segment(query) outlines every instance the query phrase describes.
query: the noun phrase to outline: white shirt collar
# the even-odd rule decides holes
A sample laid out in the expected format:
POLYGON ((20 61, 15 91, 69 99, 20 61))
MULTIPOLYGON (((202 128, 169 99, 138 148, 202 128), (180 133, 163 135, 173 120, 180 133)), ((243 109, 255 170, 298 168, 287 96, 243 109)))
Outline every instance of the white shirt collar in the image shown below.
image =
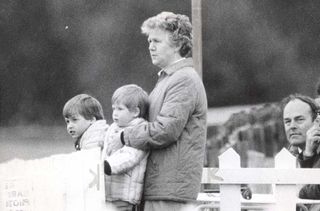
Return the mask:
MULTIPOLYGON (((167 66, 167 67, 170 66, 185 59, 187 58, 184 57, 182 58, 177 60, 171 64, 167 66)), ((158 73, 157 72, 158 76, 160 76, 162 72, 167 68, 165 67, 166 68, 162 68, 158 73)))

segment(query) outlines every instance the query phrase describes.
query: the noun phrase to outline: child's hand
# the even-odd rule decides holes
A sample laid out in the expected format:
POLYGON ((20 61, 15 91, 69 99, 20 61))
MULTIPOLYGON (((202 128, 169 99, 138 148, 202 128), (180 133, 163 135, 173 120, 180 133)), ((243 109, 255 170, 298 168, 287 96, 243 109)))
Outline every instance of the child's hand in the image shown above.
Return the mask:
POLYGON ((250 188, 248 187, 241 187, 241 193, 243 198, 248 200, 252 198, 252 192, 250 188))

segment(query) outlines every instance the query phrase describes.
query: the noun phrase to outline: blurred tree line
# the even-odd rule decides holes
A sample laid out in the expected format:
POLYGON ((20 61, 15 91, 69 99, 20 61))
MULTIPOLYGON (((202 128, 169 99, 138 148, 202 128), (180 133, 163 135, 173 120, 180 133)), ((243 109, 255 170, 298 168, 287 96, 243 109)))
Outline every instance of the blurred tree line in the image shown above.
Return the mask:
MULTIPOLYGON (((144 20, 165 10, 185 14, 191 17, 191 0, 45 0, 41 1, 3 0, 0 4, 0 120, 1 125, 11 125, 32 123, 49 124, 59 124, 63 122, 61 114, 62 107, 67 100, 78 93, 88 93, 99 99, 103 105, 107 120, 111 117, 111 97, 114 90, 123 84, 136 83, 150 93, 157 78, 157 68, 152 65, 148 52, 146 37, 140 33, 140 26, 144 20)), ((203 0, 203 78, 206 88, 210 107, 240 104, 250 104, 278 101, 290 93, 298 92, 312 96, 319 76, 318 69, 320 62, 320 1, 268 0, 238 0, 203 0)))

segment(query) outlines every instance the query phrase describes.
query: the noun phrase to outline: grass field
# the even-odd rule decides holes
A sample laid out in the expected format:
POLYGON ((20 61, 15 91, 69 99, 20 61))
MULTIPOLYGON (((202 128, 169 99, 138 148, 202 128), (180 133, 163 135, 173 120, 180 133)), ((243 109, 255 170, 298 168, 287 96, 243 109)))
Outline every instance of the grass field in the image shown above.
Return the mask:
POLYGON ((56 154, 69 153, 74 151, 72 138, 68 135, 64 126, 50 126, 28 125, 29 126, 7 127, 0 127, 0 163, 7 161, 14 158, 27 159, 32 159, 44 157, 56 154))

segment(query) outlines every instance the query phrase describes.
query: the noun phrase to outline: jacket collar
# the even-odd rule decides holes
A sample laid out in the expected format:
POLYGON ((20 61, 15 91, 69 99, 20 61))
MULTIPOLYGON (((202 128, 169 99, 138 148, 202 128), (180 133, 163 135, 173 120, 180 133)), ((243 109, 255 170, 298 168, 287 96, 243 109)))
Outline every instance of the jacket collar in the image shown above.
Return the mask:
POLYGON ((185 67, 193 67, 193 62, 192 58, 187 58, 179 60, 178 61, 170 65, 165 68, 164 68, 158 72, 158 76, 159 76, 163 73, 165 73, 167 75, 171 75, 178 70, 185 67))

